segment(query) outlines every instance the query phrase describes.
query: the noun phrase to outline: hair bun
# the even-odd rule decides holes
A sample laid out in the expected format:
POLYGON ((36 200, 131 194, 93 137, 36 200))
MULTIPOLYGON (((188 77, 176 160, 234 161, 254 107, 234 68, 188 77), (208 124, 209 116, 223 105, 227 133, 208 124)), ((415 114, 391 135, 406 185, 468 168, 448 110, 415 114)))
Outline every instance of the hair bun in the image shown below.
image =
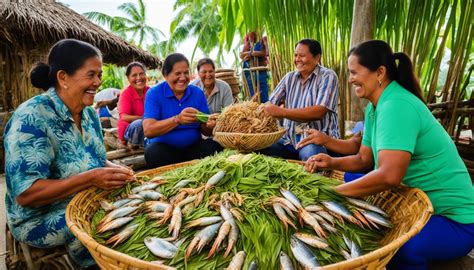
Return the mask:
POLYGON ((30 79, 33 86, 41 89, 46 90, 52 86, 52 84, 49 76, 50 74, 50 66, 47 64, 42 62, 38 62, 32 69, 30 72, 30 79))

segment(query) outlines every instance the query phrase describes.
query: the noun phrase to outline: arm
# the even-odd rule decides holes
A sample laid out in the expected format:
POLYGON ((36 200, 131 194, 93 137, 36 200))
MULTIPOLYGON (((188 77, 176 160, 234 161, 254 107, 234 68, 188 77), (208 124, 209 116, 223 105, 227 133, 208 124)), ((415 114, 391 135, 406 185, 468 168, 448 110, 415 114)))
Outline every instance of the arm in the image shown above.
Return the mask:
POLYGON ((19 195, 16 199, 19 204, 24 207, 40 207, 68 197, 73 194, 93 186, 108 190, 118 188, 122 186, 129 180, 133 179, 133 171, 123 167, 119 168, 115 167, 108 167, 104 168, 97 168, 61 180, 53 179, 39 179, 34 182, 33 185, 19 195))
POLYGON ((142 116, 132 115, 133 109, 133 99, 132 97, 126 89, 120 96, 119 99, 119 113, 121 117, 121 119, 125 121, 130 123, 138 119, 142 119, 142 116))
POLYGON ((284 118, 300 122, 309 122, 319 120, 325 116, 328 111, 326 107, 318 105, 304 108, 294 109, 283 108, 273 104, 267 104, 265 107, 265 111, 270 115, 274 117, 279 119, 284 118))
POLYGON ((335 190, 342 195, 353 197, 361 197, 377 193, 400 185, 407 171, 411 159, 411 155, 409 152, 394 150, 380 150, 378 156, 379 168, 371 172, 365 176, 355 181, 337 186, 335 190))
POLYGON ((337 158, 333 158, 326 154, 318 154, 313 156, 309 158, 305 165, 305 169, 310 172, 314 172, 318 169, 331 169, 350 172, 357 172, 367 170, 373 168, 374 164, 372 149, 366 146, 362 145, 358 153, 354 155, 343 157, 337 158))
POLYGON ((303 147, 309 144, 315 144, 323 146, 332 151, 340 154, 347 155, 352 155, 358 153, 361 145, 362 137, 360 133, 356 134, 349 139, 346 140, 334 138, 320 131, 313 129, 309 129, 307 132, 309 135, 298 143, 297 148, 303 147))
POLYGON ((250 57, 250 46, 249 42, 244 41, 244 44, 242 52, 241 51, 239 55, 242 60, 248 60, 250 57))
POLYGON ((122 116, 122 120, 123 120, 130 123, 138 119, 140 119, 143 117, 141 116, 135 115, 131 115, 123 113, 120 115, 122 116))
POLYGON ((199 111, 194 108, 189 107, 184 109, 181 113, 175 116, 165 119, 161 120, 157 120, 152 118, 147 118, 143 120, 143 124, 144 134, 147 137, 155 137, 163 135, 171 131, 181 124, 188 124, 197 122, 196 114, 199 111))

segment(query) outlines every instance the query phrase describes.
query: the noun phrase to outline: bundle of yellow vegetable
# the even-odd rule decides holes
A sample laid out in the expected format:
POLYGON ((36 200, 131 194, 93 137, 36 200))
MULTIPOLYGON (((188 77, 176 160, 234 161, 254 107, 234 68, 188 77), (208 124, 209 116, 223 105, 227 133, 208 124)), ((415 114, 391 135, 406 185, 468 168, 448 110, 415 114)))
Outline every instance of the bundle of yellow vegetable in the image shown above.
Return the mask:
POLYGON ((276 119, 269 115, 264 110, 264 104, 262 104, 250 101, 243 102, 232 105, 225 108, 217 120, 215 132, 244 133, 269 133, 278 131, 278 124, 276 119))

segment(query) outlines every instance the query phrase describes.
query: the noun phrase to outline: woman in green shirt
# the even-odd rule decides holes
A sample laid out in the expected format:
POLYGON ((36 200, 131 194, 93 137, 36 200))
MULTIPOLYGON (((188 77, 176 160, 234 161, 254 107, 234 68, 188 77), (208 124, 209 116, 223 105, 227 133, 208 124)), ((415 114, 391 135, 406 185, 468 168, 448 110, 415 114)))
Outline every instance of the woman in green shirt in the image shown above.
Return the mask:
POLYGON ((434 214, 423 229, 403 246, 399 250, 389 264, 387 269, 427 269, 429 263, 438 260, 448 260, 465 256, 474 246, 474 190, 469 174, 450 137, 424 104, 418 81, 414 75, 411 61, 405 53, 393 53, 389 45, 383 41, 373 40, 359 44, 349 52, 348 66, 350 74, 349 81, 353 86, 357 96, 370 101, 366 109, 362 144, 357 154, 336 159, 324 154, 312 156, 306 164, 306 170, 313 171, 317 168, 333 169, 352 172, 370 168, 374 165, 374 170, 358 180, 337 186, 336 191, 345 196, 358 197, 374 194, 402 184, 423 190, 429 197, 434 209, 434 214))

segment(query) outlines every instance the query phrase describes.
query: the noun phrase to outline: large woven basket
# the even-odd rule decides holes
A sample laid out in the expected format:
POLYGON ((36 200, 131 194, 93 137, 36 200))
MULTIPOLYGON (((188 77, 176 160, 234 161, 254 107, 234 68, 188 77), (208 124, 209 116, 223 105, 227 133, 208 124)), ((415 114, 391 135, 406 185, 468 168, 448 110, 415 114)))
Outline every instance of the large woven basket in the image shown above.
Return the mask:
MULTIPOLYGON (((381 248, 357 258, 325 266, 320 269, 383 269, 398 249, 407 241, 422 229, 430 217, 433 210, 430 202, 426 194, 420 190, 404 187, 383 192, 369 198, 371 202, 380 207, 390 215, 393 226, 381 241, 381 248)), ((107 194, 103 193, 97 194, 97 188, 90 188, 77 194, 69 204, 66 210, 66 222, 72 232, 87 248, 98 264, 103 269, 170 269, 169 267, 154 264, 132 257, 109 248, 96 242, 91 236, 91 221, 93 214, 100 208, 99 203, 107 194)), ((142 172, 140 176, 157 174, 177 168, 192 164, 196 161, 191 161, 158 168, 142 172)), ((341 179, 343 175, 339 172, 332 172, 330 177, 341 179)))
POLYGON ((225 148, 233 149, 242 152, 250 152, 266 148, 277 142, 285 133, 287 129, 281 128, 278 131, 269 133, 240 133, 218 132, 214 132, 214 139, 222 145, 225 148))

